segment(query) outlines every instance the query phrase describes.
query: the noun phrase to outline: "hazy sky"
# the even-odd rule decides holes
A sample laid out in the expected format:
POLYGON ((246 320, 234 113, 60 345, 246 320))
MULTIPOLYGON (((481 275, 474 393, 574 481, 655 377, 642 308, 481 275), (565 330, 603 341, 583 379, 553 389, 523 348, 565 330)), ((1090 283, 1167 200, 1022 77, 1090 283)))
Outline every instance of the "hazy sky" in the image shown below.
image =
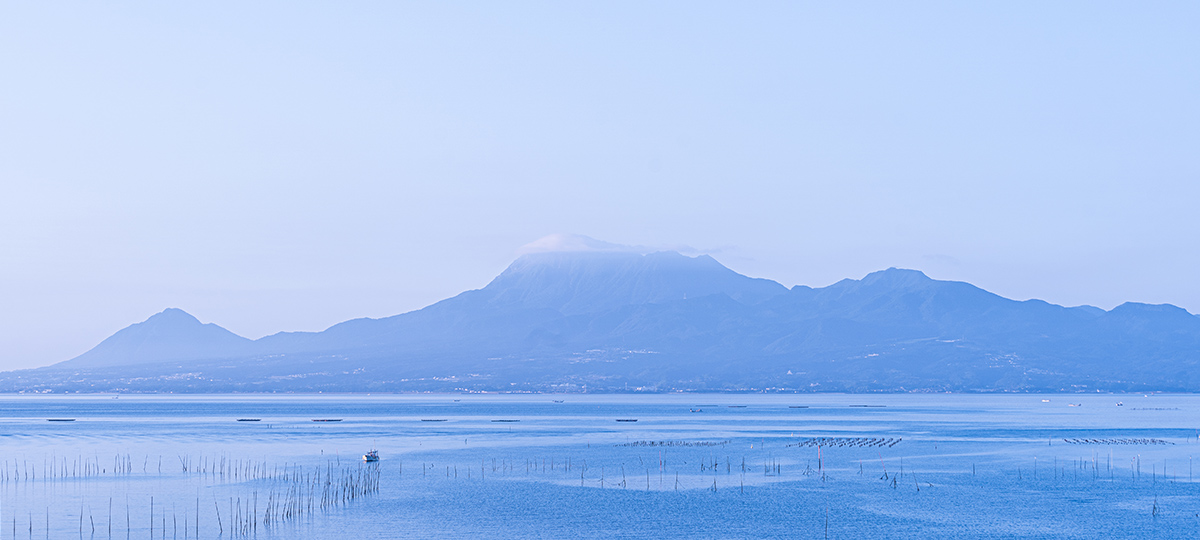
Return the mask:
POLYGON ((1110 308, 1124 301, 1173 303, 1200 313, 1200 3, 1190 2, 458 2, 4 2, 0 14, 0 370, 43 365, 77 356, 113 332, 167 307, 177 307, 250 338, 285 330, 319 330, 347 318, 398 314, 486 283, 515 257, 521 246, 551 233, 577 233, 620 244, 693 247, 748 275, 817 287, 891 266, 922 269, 934 278, 964 280, 1009 297, 1110 308))

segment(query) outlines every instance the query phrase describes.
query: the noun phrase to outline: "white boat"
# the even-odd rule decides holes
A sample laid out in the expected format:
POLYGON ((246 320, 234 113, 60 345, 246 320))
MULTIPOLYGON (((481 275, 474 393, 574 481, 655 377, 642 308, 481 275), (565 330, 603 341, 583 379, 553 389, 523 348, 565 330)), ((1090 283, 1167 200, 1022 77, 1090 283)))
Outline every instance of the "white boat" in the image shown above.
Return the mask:
POLYGON ((363 455, 364 462, 378 462, 380 458, 377 450, 372 450, 367 453, 363 455))

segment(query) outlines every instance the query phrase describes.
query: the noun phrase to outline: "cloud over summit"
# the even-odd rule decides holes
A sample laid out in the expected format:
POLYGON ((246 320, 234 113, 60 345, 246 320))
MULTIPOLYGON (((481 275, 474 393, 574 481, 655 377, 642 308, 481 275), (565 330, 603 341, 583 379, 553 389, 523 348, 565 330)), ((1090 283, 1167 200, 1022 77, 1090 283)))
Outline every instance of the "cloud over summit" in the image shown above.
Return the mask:
POLYGON ((626 245, 607 242, 595 239, 585 235, 557 233, 544 236, 517 249, 517 255, 522 255, 540 253, 566 253, 599 252, 630 253, 646 254, 663 251, 673 251, 688 255, 702 254, 700 250, 686 245, 674 246, 658 246, 626 245))
POLYGON ((657 250, 643 246, 629 246, 602 241, 584 235, 555 233, 541 238, 524 245, 516 251, 520 255, 539 253, 602 252, 649 253, 657 250))

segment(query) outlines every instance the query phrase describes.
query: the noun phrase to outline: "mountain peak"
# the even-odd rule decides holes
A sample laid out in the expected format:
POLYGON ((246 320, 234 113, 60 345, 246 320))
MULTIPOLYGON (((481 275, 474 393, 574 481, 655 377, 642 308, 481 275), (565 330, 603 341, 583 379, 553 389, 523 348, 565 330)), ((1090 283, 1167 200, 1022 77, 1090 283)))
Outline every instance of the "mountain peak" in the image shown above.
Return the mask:
POLYGON ((167 308, 160 312, 152 316, 145 321, 137 324, 171 324, 175 325, 182 324, 190 324, 199 325, 203 324, 196 318, 182 309, 173 308, 167 308))
POLYGON ((1188 311, 1183 308, 1170 304, 1153 304, 1138 302, 1125 302, 1113 309, 1112 312, 1117 313, 1121 312, 1165 314, 1174 315, 1192 315, 1188 311))
POLYGON ((98 367, 166 361, 187 360, 201 358, 217 358, 240 355, 247 352, 251 341, 214 324, 201 322, 186 311, 176 308, 167 308, 142 322, 131 325, 119 331, 92 349, 73 359, 60 363, 58 367, 73 367, 77 366, 98 367))
POLYGON ((857 291, 899 290, 916 289, 925 289, 939 282, 930 278, 921 271, 892 267, 887 269, 869 273, 861 279, 845 278, 825 288, 831 291, 840 291, 844 292, 857 291))
POLYGON ((860 282, 864 285, 884 284, 895 287, 898 286, 908 286, 927 283, 934 281, 922 272, 916 270, 891 267, 885 270, 873 272, 864 277, 860 282))
POLYGON ((691 257, 672 251, 661 251, 644 254, 626 251, 534 252, 521 256, 483 290, 492 293, 492 302, 517 303, 530 308, 549 308, 567 314, 608 310, 619 306, 662 302, 718 294, 724 294, 743 303, 755 303, 786 291, 785 287, 771 280, 750 278, 733 271, 706 255, 691 257))

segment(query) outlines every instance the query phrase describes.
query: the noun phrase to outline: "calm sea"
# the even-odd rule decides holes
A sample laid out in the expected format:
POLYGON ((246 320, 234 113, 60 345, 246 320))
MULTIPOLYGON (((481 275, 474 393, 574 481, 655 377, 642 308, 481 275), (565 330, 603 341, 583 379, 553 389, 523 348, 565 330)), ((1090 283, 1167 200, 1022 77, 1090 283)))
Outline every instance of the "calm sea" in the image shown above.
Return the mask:
POLYGON ((1200 444, 1200 396, 1076 395, 541 395, 175 396, 0 396, 0 538, 355 538, 1186 538, 1200 533, 1200 444), (362 454, 377 448, 381 461, 364 464, 362 454))

